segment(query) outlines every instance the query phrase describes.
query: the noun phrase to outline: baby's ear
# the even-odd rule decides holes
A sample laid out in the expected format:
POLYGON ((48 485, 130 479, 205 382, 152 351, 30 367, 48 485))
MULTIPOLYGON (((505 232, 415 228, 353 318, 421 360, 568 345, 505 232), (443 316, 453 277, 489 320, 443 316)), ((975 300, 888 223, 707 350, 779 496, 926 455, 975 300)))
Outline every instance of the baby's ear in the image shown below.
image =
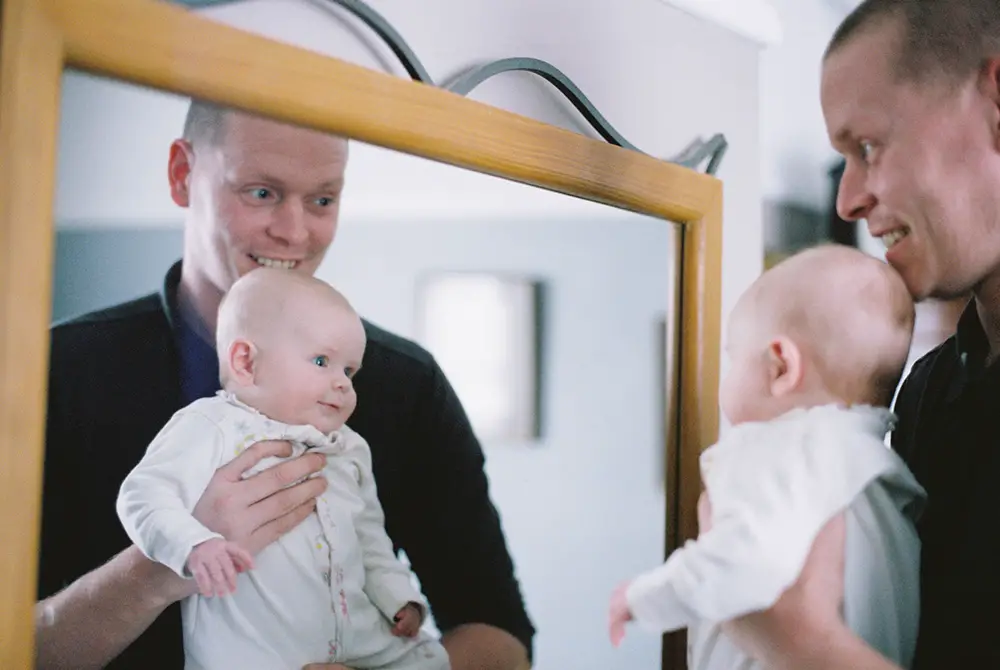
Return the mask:
POLYGON ((236 382, 243 385, 253 385, 255 375, 256 349, 252 342, 244 339, 236 339, 229 348, 228 361, 232 379, 236 382))
POLYGON ((780 336, 770 341, 768 349, 768 361, 769 383, 772 396, 780 397, 792 392, 800 385, 804 374, 801 350, 789 337, 780 336))

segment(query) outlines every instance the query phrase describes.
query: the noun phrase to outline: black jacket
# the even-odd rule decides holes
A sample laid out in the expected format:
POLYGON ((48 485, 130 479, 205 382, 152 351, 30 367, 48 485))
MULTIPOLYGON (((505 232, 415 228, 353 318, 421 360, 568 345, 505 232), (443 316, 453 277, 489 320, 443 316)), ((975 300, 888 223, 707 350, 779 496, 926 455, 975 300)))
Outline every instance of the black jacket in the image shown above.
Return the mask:
MULTIPOLYGON (((361 370, 355 380, 359 406, 348 424, 370 443, 379 497, 384 508, 387 531, 397 549, 405 551, 442 631, 473 621, 504 628, 531 649, 534 630, 526 612, 496 511, 489 498, 483 453, 455 393, 431 355, 416 344, 365 322, 368 344, 361 370)), ((150 441, 181 405, 179 361, 172 325, 180 263, 169 271, 163 291, 58 324, 52 330, 38 596, 45 598, 102 564, 130 544, 116 516, 115 503, 121 481, 138 462, 150 441)), ((173 606, 109 667, 150 668, 183 668, 179 606, 173 606)))

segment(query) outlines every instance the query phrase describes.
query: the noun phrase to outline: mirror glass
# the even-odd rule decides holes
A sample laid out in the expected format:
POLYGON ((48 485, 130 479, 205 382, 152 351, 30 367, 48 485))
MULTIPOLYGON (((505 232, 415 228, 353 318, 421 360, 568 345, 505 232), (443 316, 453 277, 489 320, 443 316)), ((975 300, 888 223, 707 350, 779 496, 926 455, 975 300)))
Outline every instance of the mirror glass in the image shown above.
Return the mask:
MULTIPOLYGON (((429 351, 448 377, 472 422, 482 448, 491 501, 496 507, 529 615, 535 627, 535 667, 544 670, 591 667, 659 668, 661 638, 632 629, 620 649, 610 647, 606 625, 608 598, 619 581, 661 562, 664 544, 664 435, 665 379, 676 372, 668 351, 675 327, 679 226, 645 216, 351 141, 336 237, 316 274, 342 291, 366 320, 429 351)), ((172 201, 168 177, 169 146, 181 134, 188 103, 186 99, 73 71, 64 72, 59 140, 53 321, 61 321, 158 291, 168 270, 183 254, 185 236, 205 233, 185 226, 190 212, 172 201)), ((114 506, 98 502, 78 508, 80 527, 116 522, 114 506)), ((122 459, 115 435, 108 435, 95 459, 122 459)))

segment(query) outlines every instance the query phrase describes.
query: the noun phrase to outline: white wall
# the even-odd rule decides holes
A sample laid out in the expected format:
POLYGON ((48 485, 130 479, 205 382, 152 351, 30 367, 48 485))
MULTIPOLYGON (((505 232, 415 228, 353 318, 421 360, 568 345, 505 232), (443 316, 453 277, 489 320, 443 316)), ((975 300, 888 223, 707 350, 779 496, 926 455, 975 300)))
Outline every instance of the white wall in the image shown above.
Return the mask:
MULTIPOLYGON (((586 3, 588 11, 572 11, 556 0, 513 0, 503 3, 436 0, 420 3, 370 0, 408 41, 435 80, 443 81, 475 63, 510 56, 533 56, 550 62, 568 74, 627 139, 652 155, 671 156, 695 137, 724 132, 731 144, 718 176, 725 182, 723 307, 724 317, 742 290, 759 274, 762 263, 758 43, 659 0, 605 0, 586 3)), ((612 651, 601 630, 606 603, 601 597, 616 580, 660 559, 664 500, 654 478, 663 465, 646 441, 627 439, 600 445, 605 460, 592 459, 570 445, 520 452, 487 451, 488 470, 519 564, 530 584, 529 598, 539 629, 539 668, 658 667, 659 639, 636 631, 622 650, 612 651), (538 509, 546 496, 557 496, 559 516, 540 525, 538 509), (626 501, 626 514, 610 515, 626 501)), ((71 73, 65 76, 56 210, 63 231, 110 227, 152 231, 180 226, 180 215, 166 196, 165 171, 167 145, 181 129, 184 101, 71 73)), ((443 220, 510 222, 541 218, 564 222, 567 242, 584 245, 574 253, 581 258, 598 258, 616 247, 572 236, 574 222, 635 225, 635 215, 357 145, 353 149, 343 212, 343 230, 392 222, 420 226, 443 220)), ((404 76, 400 66, 369 32, 338 12, 300 0, 254 0, 210 10, 208 15, 231 24, 404 76)), ((507 74, 485 83, 469 97, 587 134, 593 133, 548 85, 531 75, 507 74)), ((633 420, 626 402, 652 371, 637 368, 638 381, 612 385, 605 424, 633 420)), ((622 307, 668 285, 658 273, 631 275, 634 288, 620 287, 622 307)), ((588 290, 587 280, 577 273, 563 289, 576 300, 588 290)), ((647 267, 630 255, 608 261, 614 267, 647 267)), ((568 365, 579 373, 595 362, 583 355, 568 365)), ((323 274, 349 284, 332 265, 323 274)), ((406 308, 381 306, 386 314, 404 315, 406 308)), ((407 335, 405 321, 387 323, 407 335)), ((511 264, 510 258, 497 258, 493 265, 511 264)), ((574 386, 585 388, 586 375, 574 386)))

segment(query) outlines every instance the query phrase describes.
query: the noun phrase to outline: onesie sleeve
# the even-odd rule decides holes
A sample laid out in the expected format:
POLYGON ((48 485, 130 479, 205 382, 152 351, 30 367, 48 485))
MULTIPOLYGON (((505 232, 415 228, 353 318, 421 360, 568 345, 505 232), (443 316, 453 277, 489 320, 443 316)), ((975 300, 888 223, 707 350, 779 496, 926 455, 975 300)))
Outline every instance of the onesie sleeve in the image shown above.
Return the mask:
POLYGON ((192 549, 202 542, 222 536, 209 530, 190 514, 223 459, 224 451, 223 431, 215 422, 200 413, 182 411, 173 416, 155 438, 138 464, 123 481, 117 501, 117 513, 130 539, 150 559, 165 565, 182 577, 191 578, 185 564, 192 549))
POLYGON ((663 565, 640 575, 629 584, 626 595, 632 615, 640 626, 655 632, 668 632, 683 628, 698 620, 722 622, 752 611, 765 609, 774 603, 782 591, 793 583, 798 573, 795 556, 799 555, 804 544, 807 551, 812 541, 809 531, 814 525, 790 509, 782 518, 773 518, 766 525, 759 522, 749 510, 728 515, 724 518, 714 517, 712 529, 671 554, 663 565), (784 529, 780 537, 768 534, 775 526, 784 529))
POLYGON ((688 626, 694 619, 721 622, 772 606, 799 575, 815 539, 824 524, 850 504, 874 478, 894 468, 891 452, 877 439, 845 439, 833 432, 804 439, 790 439, 784 435, 730 446, 724 458, 717 458, 705 479, 714 512, 711 530, 672 553, 664 564, 636 578, 625 593, 633 615, 640 626, 663 633, 688 626))
POLYGON ((384 512, 377 495, 377 490, 373 474, 370 449, 363 437, 352 431, 347 434, 349 442, 348 451, 356 460, 358 467, 358 484, 363 507, 355 519, 355 525, 361 547, 365 572, 365 593, 388 620, 392 621, 398 611, 409 603, 416 604, 421 609, 422 620, 426 618, 427 606, 423 597, 414 584, 412 573, 397 557, 385 528, 384 512))

